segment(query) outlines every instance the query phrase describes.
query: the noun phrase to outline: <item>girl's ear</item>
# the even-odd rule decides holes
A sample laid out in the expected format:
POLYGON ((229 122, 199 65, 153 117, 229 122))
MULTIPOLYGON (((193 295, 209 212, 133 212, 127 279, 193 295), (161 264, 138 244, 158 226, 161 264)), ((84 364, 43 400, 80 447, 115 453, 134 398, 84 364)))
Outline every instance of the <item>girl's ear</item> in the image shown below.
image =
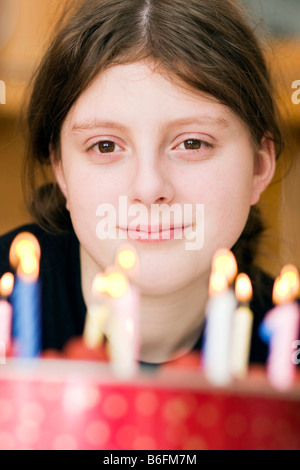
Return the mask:
POLYGON ((68 196, 63 167, 61 158, 57 158, 56 152, 55 151, 51 145, 49 147, 51 166, 56 179, 58 185, 59 185, 60 189, 66 200, 66 207, 69 211, 68 202, 68 196))
POLYGON ((255 205, 259 200, 262 193, 267 187, 270 183, 273 177, 275 171, 276 163, 276 159, 274 142, 268 137, 263 137, 259 148, 256 157, 256 161, 254 166, 253 183, 253 190, 252 194, 251 205, 255 205))

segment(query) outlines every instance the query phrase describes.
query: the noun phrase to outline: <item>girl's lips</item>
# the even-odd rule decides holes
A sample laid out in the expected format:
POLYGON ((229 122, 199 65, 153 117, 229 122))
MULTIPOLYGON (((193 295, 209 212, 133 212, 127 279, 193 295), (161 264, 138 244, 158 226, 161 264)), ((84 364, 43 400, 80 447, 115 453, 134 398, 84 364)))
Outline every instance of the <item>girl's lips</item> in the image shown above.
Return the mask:
POLYGON ((134 240, 141 242, 149 243, 161 242, 170 240, 175 239, 182 239, 184 230, 191 226, 186 226, 184 227, 172 227, 168 229, 163 229, 165 230, 160 229, 148 228, 145 230, 134 230, 126 228, 118 228, 126 233, 129 239, 134 240))

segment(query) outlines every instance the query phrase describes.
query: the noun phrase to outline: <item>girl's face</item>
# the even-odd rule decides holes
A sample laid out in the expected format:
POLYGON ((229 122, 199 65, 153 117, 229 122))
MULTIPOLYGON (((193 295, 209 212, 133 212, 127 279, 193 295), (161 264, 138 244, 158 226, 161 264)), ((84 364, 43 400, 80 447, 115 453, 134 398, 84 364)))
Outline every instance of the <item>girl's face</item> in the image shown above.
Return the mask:
POLYGON ((53 165, 56 177, 65 196, 75 230, 91 269, 95 274, 113 263, 116 250, 129 241, 139 254, 139 273, 135 280, 143 291, 160 294, 172 292, 208 276, 212 257, 217 249, 223 247, 231 248, 243 231, 251 205, 255 204, 272 177, 274 169, 274 153, 271 143, 265 142, 257 152, 260 158, 258 162, 248 128, 231 110, 205 94, 192 92, 173 83, 156 71, 149 62, 115 66, 100 74, 79 98, 67 116, 61 131, 61 162, 53 165), (151 212, 154 206, 165 210, 164 231, 151 212), (168 219, 168 210, 172 207, 178 208, 175 216, 168 219), (190 242, 197 239, 193 249, 190 242), (111 225, 106 224, 108 214, 111 225))

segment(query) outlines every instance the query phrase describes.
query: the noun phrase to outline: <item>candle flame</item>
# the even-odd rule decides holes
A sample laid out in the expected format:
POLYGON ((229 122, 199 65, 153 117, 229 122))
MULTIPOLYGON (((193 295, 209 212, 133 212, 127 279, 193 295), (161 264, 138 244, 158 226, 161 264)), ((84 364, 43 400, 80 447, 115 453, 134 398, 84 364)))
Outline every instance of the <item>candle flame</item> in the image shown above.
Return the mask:
POLYGON ((299 275, 299 273, 297 267, 291 264, 288 264, 284 266, 283 267, 281 270, 280 274, 283 274, 287 272, 292 272, 298 275, 299 275))
POLYGON ((210 277, 209 288, 209 295, 213 297, 225 291, 228 287, 228 282, 225 275, 223 273, 219 272, 212 272, 210 277))
POLYGON ((240 273, 237 277, 236 279, 235 288, 235 293, 237 298, 239 302, 248 302, 251 300, 253 292, 251 281, 248 275, 244 273, 240 273))
POLYGON ((115 271, 116 272, 112 272, 107 275, 107 280, 106 293, 110 296, 116 298, 118 298, 125 294, 128 288, 128 282, 126 278, 122 273, 115 271))
POLYGON ((292 265, 293 264, 288 264, 283 267, 280 274, 288 277, 290 284, 294 286, 292 289, 292 294, 293 298, 299 297, 300 289, 299 272, 296 266, 292 265))
POLYGON ((93 295, 97 296, 102 294, 106 292, 108 283, 107 281, 107 277, 103 274, 102 273, 98 273, 94 278, 92 286, 92 291, 93 295))
POLYGON ((9 297, 11 294, 13 290, 14 284, 14 277, 12 273, 6 273, 1 277, 0 282, 0 295, 3 297, 9 297))
POLYGON ((273 291, 273 300, 275 304, 280 304, 288 302, 295 300, 299 293, 299 274, 297 268, 290 265, 286 265, 281 271, 280 275, 275 280, 273 291))
POLYGON ((11 263, 12 267, 17 268, 18 264, 19 264, 21 259, 29 254, 34 255, 39 261, 41 254, 40 246, 38 241, 34 235, 28 232, 22 232, 16 236, 10 248, 9 258, 11 263))
POLYGON ((233 282, 233 281, 236 276, 238 268, 237 267, 237 263, 235 257, 231 251, 227 249, 219 249, 215 254, 213 258, 212 265, 212 272, 219 272, 226 276, 226 278, 229 284, 233 282))
POLYGON ((30 282, 36 281, 38 279, 39 271, 39 261, 36 256, 35 253, 31 252, 26 252, 25 256, 24 253, 21 258, 17 269, 17 273, 19 277, 30 282))
POLYGON ((121 247, 121 249, 117 252, 116 257, 116 264, 121 268, 127 271, 132 269, 136 267, 137 263, 137 255, 133 247, 129 246, 124 246, 126 247, 121 247))

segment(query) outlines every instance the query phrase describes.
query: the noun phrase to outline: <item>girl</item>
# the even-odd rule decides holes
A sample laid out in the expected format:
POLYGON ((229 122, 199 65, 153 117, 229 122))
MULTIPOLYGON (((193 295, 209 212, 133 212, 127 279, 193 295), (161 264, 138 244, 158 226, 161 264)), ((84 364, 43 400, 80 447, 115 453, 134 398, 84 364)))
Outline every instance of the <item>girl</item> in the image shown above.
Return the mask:
POLYGON ((255 205, 274 174, 275 162, 282 149, 282 138, 277 122, 277 111, 263 54, 237 3, 230 0, 84 0, 68 8, 59 29, 36 74, 27 115, 28 147, 24 177, 27 201, 37 224, 20 228, 0 239, 0 274, 9 269, 8 253, 11 242, 19 231, 29 230, 39 238, 42 253, 40 275, 42 284, 43 348, 61 349, 69 339, 82 334, 87 305, 91 302, 91 286, 95 275, 113 263, 115 254, 126 238, 138 252, 139 272, 133 279, 141 294, 141 347, 139 360, 148 363, 164 363, 177 355, 201 347, 204 316, 212 257, 218 248, 232 248, 240 270, 248 273, 253 283, 254 297, 251 305, 255 315, 250 361, 265 362, 267 350, 255 331, 266 310, 270 308, 272 281, 255 267, 256 250, 263 227, 255 205), (150 217, 153 206, 164 211, 175 208, 172 218, 162 225, 150 217), (54 171, 55 182, 38 187, 38 169, 48 167, 54 171), (110 237, 99 222, 108 206, 121 216, 110 222, 110 237), (195 249, 187 249, 187 242, 194 234, 203 235, 201 244, 195 249), (132 224, 132 208, 141 210, 142 217, 136 225, 132 224), (196 217, 201 207, 202 218, 196 217))

